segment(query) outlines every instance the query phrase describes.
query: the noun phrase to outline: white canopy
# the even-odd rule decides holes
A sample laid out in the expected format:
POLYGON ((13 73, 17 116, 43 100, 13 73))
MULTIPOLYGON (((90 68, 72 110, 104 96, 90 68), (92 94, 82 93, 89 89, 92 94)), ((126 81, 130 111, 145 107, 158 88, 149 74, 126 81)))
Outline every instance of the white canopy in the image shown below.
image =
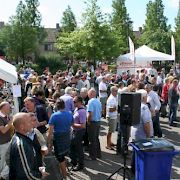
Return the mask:
POLYGON ((152 61, 167 61, 171 60, 173 61, 175 57, 168 54, 163 53, 152 49, 145 45, 142 46, 135 50, 135 62, 130 59, 132 59, 132 55, 133 54, 129 53, 122 55, 120 55, 117 59, 117 73, 120 74, 121 74, 122 71, 125 71, 130 70, 131 73, 136 73, 134 72, 138 69, 145 68, 151 68, 152 66, 152 61))
MULTIPOLYGON (((141 62, 144 61, 163 61, 174 60, 174 57, 168 54, 167 54, 160 52, 157 51, 152 49, 145 45, 142 46, 135 50, 135 59, 137 64, 140 60, 141 62)), ((128 54, 120 55, 117 59, 118 61, 122 61, 127 60, 131 61, 131 55, 130 53, 126 53, 128 54)))
POLYGON ((1 79, 3 80, 11 83, 16 84, 18 79, 16 69, 16 67, 0 58, 0 79, 1 79))

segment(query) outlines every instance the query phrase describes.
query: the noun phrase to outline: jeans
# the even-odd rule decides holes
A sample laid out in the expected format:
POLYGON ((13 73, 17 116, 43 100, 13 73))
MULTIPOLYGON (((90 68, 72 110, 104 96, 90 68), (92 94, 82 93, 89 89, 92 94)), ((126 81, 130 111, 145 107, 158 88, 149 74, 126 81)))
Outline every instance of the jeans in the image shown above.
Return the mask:
POLYGON ((169 115, 169 122, 172 126, 173 122, 174 121, 176 120, 177 106, 179 105, 175 104, 171 104, 169 107, 170 110, 169 115))

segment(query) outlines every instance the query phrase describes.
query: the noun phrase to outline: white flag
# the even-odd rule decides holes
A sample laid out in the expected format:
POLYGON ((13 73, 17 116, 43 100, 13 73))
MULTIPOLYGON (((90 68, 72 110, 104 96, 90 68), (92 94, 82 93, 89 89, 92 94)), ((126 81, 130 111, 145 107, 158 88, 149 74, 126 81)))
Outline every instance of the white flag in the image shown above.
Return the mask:
POLYGON ((130 37, 127 38, 129 38, 129 42, 130 54, 130 58, 134 63, 135 58, 134 45, 134 44, 130 37))
POLYGON ((175 41, 173 36, 171 36, 171 54, 173 57, 175 62, 175 41))

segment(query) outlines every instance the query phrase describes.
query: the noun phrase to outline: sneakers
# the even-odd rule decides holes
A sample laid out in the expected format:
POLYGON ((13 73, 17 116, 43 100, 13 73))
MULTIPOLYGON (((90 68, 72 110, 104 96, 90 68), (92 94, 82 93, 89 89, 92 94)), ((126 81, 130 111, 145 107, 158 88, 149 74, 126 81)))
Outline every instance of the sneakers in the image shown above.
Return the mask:
POLYGON ((75 171, 79 171, 84 169, 84 165, 79 165, 75 167, 71 170, 75 171))

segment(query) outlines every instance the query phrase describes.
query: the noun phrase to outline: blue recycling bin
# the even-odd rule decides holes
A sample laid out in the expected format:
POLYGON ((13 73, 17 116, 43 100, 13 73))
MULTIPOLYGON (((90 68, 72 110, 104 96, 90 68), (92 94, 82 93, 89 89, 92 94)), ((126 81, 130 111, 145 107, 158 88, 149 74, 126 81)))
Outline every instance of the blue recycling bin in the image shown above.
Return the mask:
POLYGON ((177 154, 180 154, 180 152, 178 151, 173 150, 169 151, 159 151, 153 152, 149 151, 143 151, 138 148, 135 144, 131 144, 132 148, 133 147, 135 155, 135 174, 136 180, 170 180, 172 164, 173 157, 177 154))

